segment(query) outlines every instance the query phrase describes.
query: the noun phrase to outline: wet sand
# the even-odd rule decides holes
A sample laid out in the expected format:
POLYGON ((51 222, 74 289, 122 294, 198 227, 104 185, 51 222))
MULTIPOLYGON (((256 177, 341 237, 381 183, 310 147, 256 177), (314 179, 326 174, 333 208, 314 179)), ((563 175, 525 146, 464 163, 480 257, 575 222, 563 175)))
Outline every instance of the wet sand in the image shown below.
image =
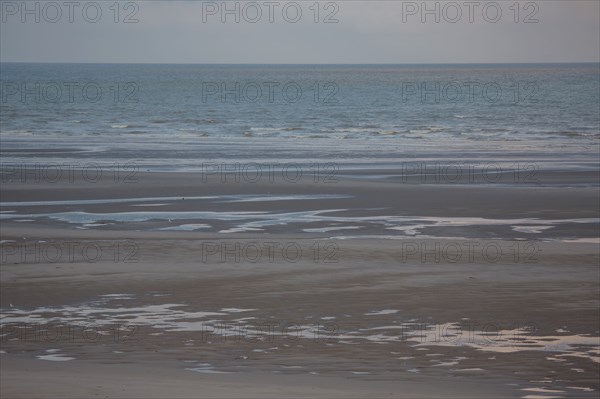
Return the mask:
POLYGON ((538 184, 421 184, 392 177, 394 171, 377 171, 388 177, 342 176, 335 182, 226 182, 193 174, 140 174, 136 183, 115 185, 115 181, 9 182, 2 183, 2 292, 2 397, 442 397, 598 397, 600 368, 598 202, 597 176, 542 173, 538 184), (135 219, 113 220, 133 212, 135 219), (142 212, 163 212, 147 219, 142 212), (123 203, 123 198, 144 198, 123 203), (238 211, 238 218, 223 217, 238 211))

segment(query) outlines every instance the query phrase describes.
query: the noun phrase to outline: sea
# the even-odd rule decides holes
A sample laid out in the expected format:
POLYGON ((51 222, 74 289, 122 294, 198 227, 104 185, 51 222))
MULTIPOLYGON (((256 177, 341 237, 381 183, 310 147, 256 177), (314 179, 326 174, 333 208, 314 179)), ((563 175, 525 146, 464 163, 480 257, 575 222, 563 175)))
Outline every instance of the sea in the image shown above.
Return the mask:
POLYGON ((222 65, 2 63, 0 67, 0 154, 2 164, 78 164, 93 163, 107 167, 133 162, 146 171, 195 171, 210 163, 291 163, 335 162, 342 170, 394 166, 406 161, 466 162, 533 163, 540 169, 599 170, 600 118, 600 64, 330 65, 222 65))

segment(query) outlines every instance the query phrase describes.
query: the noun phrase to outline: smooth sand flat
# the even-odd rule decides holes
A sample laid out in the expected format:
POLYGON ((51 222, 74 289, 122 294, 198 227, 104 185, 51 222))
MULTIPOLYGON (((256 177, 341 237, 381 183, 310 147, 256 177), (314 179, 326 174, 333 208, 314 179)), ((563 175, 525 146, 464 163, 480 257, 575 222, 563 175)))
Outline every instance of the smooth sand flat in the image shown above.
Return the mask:
MULTIPOLYGON (((35 222, 2 221, 1 305, 3 314, 1 393, 3 398, 60 397, 221 397, 444 398, 519 397, 541 395, 571 397, 597 397, 599 330, 597 223, 559 223, 539 233, 513 230, 511 225, 449 226, 426 230, 428 237, 374 238, 386 228, 364 222, 363 231, 304 232, 305 225, 270 225, 260 232, 219 233, 235 225, 228 220, 209 231, 165 231, 166 221, 86 226, 46 219, 35 222), (72 243, 102 245, 109 251, 125 243, 135 243, 136 262, 105 257, 97 261, 64 257, 55 262, 18 253, 18 249, 72 243), (298 245, 305 255, 293 262, 280 256, 253 261, 214 254, 205 260, 205 244, 260 245, 273 243, 298 245), (479 251, 473 259, 463 255, 458 261, 435 249, 466 244, 482 247, 493 244, 508 252, 493 262, 479 251), (222 335, 217 328, 204 335, 201 325, 272 325, 271 334, 222 335), (437 338, 434 333, 454 326, 462 326, 462 343, 437 338), (315 325, 327 326, 326 337, 296 337, 293 326, 303 326, 309 335, 315 325), (314 248, 335 242, 335 263, 314 256, 314 248), (65 326, 71 326, 71 335, 51 336, 65 326), (115 324, 124 329, 117 340, 112 335, 115 324), (67 361, 42 360, 58 356, 74 358, 67 361), (483 329, 492 337, 482 344, 483 329), (435 253, 412 253, 423 247, 435 253)), ((89 187, 79 184, 2 184, 2 201, 34 201, 249 194, 344 194, 348 199, 239 202, 170 201, 159 208, 174 211, 208 210, 215 212, 306 212, 336 207, 348 210, 341 215, 395 215, 499 219, 516 218, 548 220, 598 218, 598 191, 581 185, 568 191, 553 187, 440 186, 344 179, 332 186, 190 184, 190 175, 147 174, 135 188, 110 185, 89 187)), ((101 213, 157 210, 128 203, 45 205, 43 211, 101 213)), ((10 208, 21 213, 39 213, 40 207, 27 206, 10 208)), ((314 229, 330 226, 321 221, 309 225, 314 229)), ((185 220, 180 223, 216 223, 212 221, 185 220)))

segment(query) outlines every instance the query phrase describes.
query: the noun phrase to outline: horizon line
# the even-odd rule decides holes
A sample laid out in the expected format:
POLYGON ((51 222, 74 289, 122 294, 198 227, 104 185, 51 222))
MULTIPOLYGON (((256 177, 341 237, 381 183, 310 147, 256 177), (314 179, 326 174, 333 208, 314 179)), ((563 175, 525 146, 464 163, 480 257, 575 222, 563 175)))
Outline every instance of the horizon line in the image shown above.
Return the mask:
POLYGON ((600 64, 600 60, 596 61, 562 61, 540 62, 418 62, 396 63, 242 63, 237 63, 205 62, 207 63, 195 62, 90 62, 68 61, 0 61, 0 64, 11 64, 9 63, 20 64, 108 64, 137 65, 258 65, 271 65, 275 66, 296 65, 303 65, 312 66, 316 65, 325 66, 335 66, 346 65, 350 66, 367 65, 535 65, 568 64, 600 64))

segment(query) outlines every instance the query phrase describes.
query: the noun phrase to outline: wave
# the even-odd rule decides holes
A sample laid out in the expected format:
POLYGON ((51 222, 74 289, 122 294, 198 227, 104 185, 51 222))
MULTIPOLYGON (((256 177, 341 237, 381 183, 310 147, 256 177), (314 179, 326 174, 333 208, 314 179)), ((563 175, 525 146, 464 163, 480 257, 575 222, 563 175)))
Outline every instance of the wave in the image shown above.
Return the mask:
POLYGON ((29 136, 33 134, 32 131, 28 130, 18 129, 16 130, 0 130, 0 135, 4 135, 9 136, 7 135, 24 136, 29 136))
POLYGON ((221 122, 215 119, 192 119, 188 118, 183 120, 183 123, 186 124, 204 125, 209 124, 217 124, 221 122))
POLYGON ((592 132, 570 131, 557 131, 555 132, 549 132, 549 133, 561 136, 568 137, 581 137, 596 138, 600 138, 600 132, 592 132))
POLYGON ((133 124, 110 124, 111 128, 116 129, 136 128, 143 128, 147 127, 145 125, 133 124))

